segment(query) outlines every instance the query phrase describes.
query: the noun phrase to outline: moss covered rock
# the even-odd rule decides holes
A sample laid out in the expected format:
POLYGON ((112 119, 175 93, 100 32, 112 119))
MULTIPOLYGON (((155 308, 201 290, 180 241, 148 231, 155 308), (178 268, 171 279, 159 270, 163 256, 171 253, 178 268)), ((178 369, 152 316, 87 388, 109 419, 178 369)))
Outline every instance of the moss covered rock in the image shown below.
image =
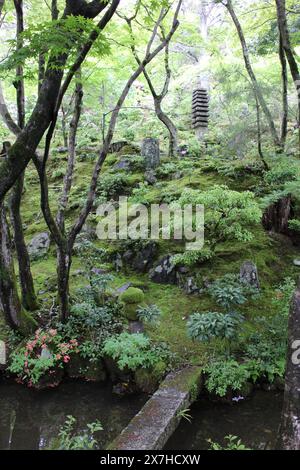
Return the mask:
POLYGON ((136 311, 139 305, 143 303, 145 298, 144 292, 141 289, 133 287, 129 287, 127 290, 120 295, 120 299, 121 301, 124 305, 124 313, 125 317, 129 320, 136 320, 137 318, 136 311))
POLYGON ((101 360, 95 362, 91 362, 88 358, 83 358, 78 354, 72 356, 71 360, 67 366, 67 373, 70 378, 80 378, 89 381, 97 382, 101 382, 106 380, 107 376, 104 366, 101 360))
POLYGON ((158 387, 166 372, 166 365, 163 361, 159 361, 153 368, 149 369, 141 368, 135 371, 135 376, 134 378, 138 389, 145 393, 149 393, 149 394, 153 393, 158 387))

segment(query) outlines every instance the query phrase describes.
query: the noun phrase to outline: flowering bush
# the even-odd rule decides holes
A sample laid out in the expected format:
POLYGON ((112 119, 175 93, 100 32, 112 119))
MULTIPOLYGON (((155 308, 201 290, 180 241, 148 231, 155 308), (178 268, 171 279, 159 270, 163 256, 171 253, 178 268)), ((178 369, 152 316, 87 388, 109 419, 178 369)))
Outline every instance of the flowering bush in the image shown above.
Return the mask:
POLYGON ((30 387, 38 383, 41 378, 46 374, 52 375, 58 367, 63 369, 63 365, 70 361, 70 354, 78 351, 78 343, 76 339, 72 339, 66 342, 56 329, 50 329, 46 331, 38 329, 32 339, 27 342, 25 346, 12 354, 9 371, 17 375, 20 382, 25 383, 30 387))

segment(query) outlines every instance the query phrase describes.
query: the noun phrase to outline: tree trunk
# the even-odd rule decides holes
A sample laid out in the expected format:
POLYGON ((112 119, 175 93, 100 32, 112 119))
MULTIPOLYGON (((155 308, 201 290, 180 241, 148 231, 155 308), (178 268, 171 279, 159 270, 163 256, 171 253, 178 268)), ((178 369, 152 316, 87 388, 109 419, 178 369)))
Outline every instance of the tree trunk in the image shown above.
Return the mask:
POLYGON ((282 94, 283 106, 282 111, 281 134, 281 144, 284 150, 287 136, 288 116, 288 85, 287 68, 287 64, 283 44, 282 37, 279 29, 279 55, 281 64, 282 74, 282 94))
POLYGON ((0 204, 0 311, 4 316, 6 321, 12 329, 18 329, 21 324, 22 307, 18 296, 17 289, 12 252, 11 242, 4 204, 0 204))
POLYGON ((287 365, 285 381, 285 387, 284 400, 281 423, 279 433, 277 448, 285 450, 300 450, 300 283, 294 295, 290 311, 288 330, 288 342, 287 365))
POLYGON ((227 0, 227 2, 225 5, 229 12, 237 30, 239 38, 241 43, 245 65, 247 71, 251 80, 253 87, 258 98, 259 102, 268 122, 271 133, 274 143, 275 147, 282 148, 281 143, 276 130, 275 124, 268 106, 265 100, 250 61, 250 58, 248 48, 242 27, 235 13, 231 0, 227 0))
MULTIPOLYGON (((12 190, 9 200, 9 204, 11 221, 13 227, 15 247, 16 249, 19 267, 19 273, 22 295, 22 303, 25 309, 32 311, 37 309, 38 305, 34 289, 34 285, 30 267, 30 260, 25 241, 21 213, 20 214, 22 196, 24 185, 24 173, 22 173, 12 190)), ((23 66, 18 66, 16 70, 17 109, 18 111, 18 127, 23 130, 25 123, 25 92, 23 76, 23 66)), ((21 36, 24 30, 23 7, 23 0, 14 0, 17 19, 17 46, 20 50, 24 44, 21 36)))
POLYGON ((293 49, 292 49, 288 27, 286 12, 286 0, 276 0, 277 13, 278 25, 280 30, 282 41, 283 48, 285 52, 289 65, 291 73, 295 86, 297 94, 298 106, 298 116, 299 138, 299 147, 300 145, 300 74, 299 69, 293 49))
POLYGON ((169 133, 169 149, 168 153, 169 157, 175 157, 177 154, 178 140, 178 136, 177 129, 173 122, 172 121, 163 111, 161 107, 161 103, 160 100, 154 99, 155 107, 155 111, 158 118, 165 126, 167 129, 169 133))
POLYGON ((269 167, 264 157, 263 151, 262 148, 262 135, 261 128, 260 107, 258 99, 255 93, 256 92, 254 92, 256 103, 257 126, 257 133, 258 149, 258 153, 266 171, 270 170, 269 169, 269 167))
POLYGON ((60 317, 62 322, 66 321, 69 315, 69 280, 71 264, 72 262, 71 251, 67 248, 60 246, 58 246, 57 251, 57 265, 58 287, 58 299, 60 310, 60 317))
POLYGON ((20 212, 21 200, 23 188, 24 176, 23 174, 14 187, 9 200, 10 216, 14 234, 14 240, 17 256, 19 268, 19 274, 22 296, 22 304, 26 310, 33 311, 38 308, 38 303, 36 298, 30 264, 30 259, 24 237, 22 218, 20 212))
POLYGON ((265 211, 263 215, 262 221, 263 225, 266 230, 271 231, 278 233, 287 234, 289 233, 289 221, 292 217, 292 204, 290 195, 280 198, 276 203, 271 204, 265 211))

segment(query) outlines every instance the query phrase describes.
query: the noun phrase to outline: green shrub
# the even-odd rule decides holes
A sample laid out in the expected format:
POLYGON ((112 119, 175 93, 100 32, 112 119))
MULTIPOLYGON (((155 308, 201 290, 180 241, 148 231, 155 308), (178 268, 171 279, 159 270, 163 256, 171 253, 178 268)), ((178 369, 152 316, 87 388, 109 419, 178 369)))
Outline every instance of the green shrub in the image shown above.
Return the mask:
POLYGON ((98 194, 103 197, 108 198, 113 198, 123 193, 125 189, 128 185, 128 178, 125 174, 121 173, 115 173, 113 174, 109 173, 105 173, 100 179, 98 186, 98 194))
POLYGON ((194 340, 205 342, 208 342, 217 338, 224 340, 230 340, 235 339, 244 319, 242 315, 235 313, 228 313, 224 314, 216 312, 200 313, 197 312, 190 316, 187 324, 188 330, 188 335, 194 340))
POLYGON ((215 300, 217 304, 223 307, 228 310, 236 306, 245 304, 250 296, 258 296, 258 290, 247 283, 241 281, 237 275, 228 274, 214 282, 209 286, 208 291, 211 297, 215 300))
POLYGON ((208 247, 204 247, 201 251, 187 251, 181 254, 177 254, 172 257, 172 261, 174 265, 194 266, 195 265, 203 263, 203 262, 208 260, 213 257, 213 253, 208 247))
POLYGON ((250 378, 251 374, 248 369, 246 364, 241 364, 231 358, 230 360, 215 361, 205 368, 205 372, 207 375, 206 382, 206 386, 209 392, 213 392, 220 396, 220 397, 224 397, 230 389, 234 391, 240 391, 245 384, 250 378))
POLYGON ((93 450, 98 449, 98 444, 95 438, 95 433, 103 430, 102 424, 98 421, 87 424, 87 429, 80 434, 75 434, 76 419, 72 415, 68 415, 64 425, 60 429, 58 434, 58 438, 53 439, 51 443, 50 450, 93 450))
POLYGON ((224 438, 227 442, 225 446, 223 446, 215 442, 214 442, 210 439, 209 438, 207 442, 211 445, 210 450, 220 450, 237 451, 241 451, 252 450, 249 448, 247 448, 237 436, 229 435, 224 438))
POLYGON ((127 290, 120 295, 120 301, 124 302, 126 304, 138 304, 143 302, 145 297, 144 293, 141 289, 134 287, 129 287, 127 290))
POLYGON ((158 323, 159 320, 161 316, 161 310, 156 306, 158 305, 151 305, 143 307, 141 305, 137 310, 137 315, 138 319, 144 323, 153 325, 157 323, 158 323))
POLYGON ((121 333, 120 335, 110 338, 105 342, 103 351, 107 355, 116 361, 117 361, 118 367, 122 370, 125 368, 134 371, 141 367, 144 368, 153 368, 162 359, 160 356, 160 352, 152 347, 150 339, 143 334, 135 334, 121 333))
POLYGON ((78 340, 73 338, 66 342, 62 335, 55 329, 44 330, 38 329, 35 334, 35 336, 28 340, 25 347, 22 347, 13 353, 10 358, 10 364, 8 370, 12 373, 17 375, 20 382, 25 383, 30 387, 38 383, 41 378, 46 374, 52 371, 56 368, 63 368, 64 364, 69 362, 71 354, 78 351, 78 340))
POLYGON ((254 194, 248 191, 240 192, 231 190, 226 186, 214 186, 211 190, 203 191, 188 189, 184 190, 179 200, 181 206, 188 204, 202 204, 205 208, 205 225, 206 237, 209 249, 214 252, 219 243, 229 240, 236 240, 246 242, 252 240, 253 236, 251 231, 251 227, 260 222, 262 214, 258 204, 255 200, 254 194))

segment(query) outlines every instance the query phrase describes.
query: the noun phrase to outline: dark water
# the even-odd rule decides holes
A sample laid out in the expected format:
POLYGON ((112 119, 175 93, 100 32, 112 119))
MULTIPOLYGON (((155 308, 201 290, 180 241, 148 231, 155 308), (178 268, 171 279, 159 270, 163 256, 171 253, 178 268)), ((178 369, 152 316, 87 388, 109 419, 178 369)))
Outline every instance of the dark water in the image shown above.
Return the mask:
POLYGON ((192 423, 190 424, 184 419, 177 430, 167 443, 166 449, 171 450, 204 450, 210 447, 207 441, 208 438, 222 445, 224 444, 224 437, 231 434, 239 437, 248 448, 261 450, 266 449, 274 449, 281 414, 283 395, 280 393, 258 391, 251 400, 232 405, 232 406, 213 403, 206 400, 200 400, 194 405, 189 413, 192 417, 192 423))
POLYGON ((143 396, 135 396, 120 398, 112 395, 110 385, 105 385, 73 381, 62 384, 56 389, 37 392, 11 382, 0 382, 0 449, 43 449, 49 446, 52 437, 56 437, 60 428, 64 423, 67 415, 72 415, 78 419, 78 431, 85 430, 86 424, 99 419, 105 429, 97 435, 101 447, 110 442, 118 435, 136 413, 141 409, 147 398, 143 396))

